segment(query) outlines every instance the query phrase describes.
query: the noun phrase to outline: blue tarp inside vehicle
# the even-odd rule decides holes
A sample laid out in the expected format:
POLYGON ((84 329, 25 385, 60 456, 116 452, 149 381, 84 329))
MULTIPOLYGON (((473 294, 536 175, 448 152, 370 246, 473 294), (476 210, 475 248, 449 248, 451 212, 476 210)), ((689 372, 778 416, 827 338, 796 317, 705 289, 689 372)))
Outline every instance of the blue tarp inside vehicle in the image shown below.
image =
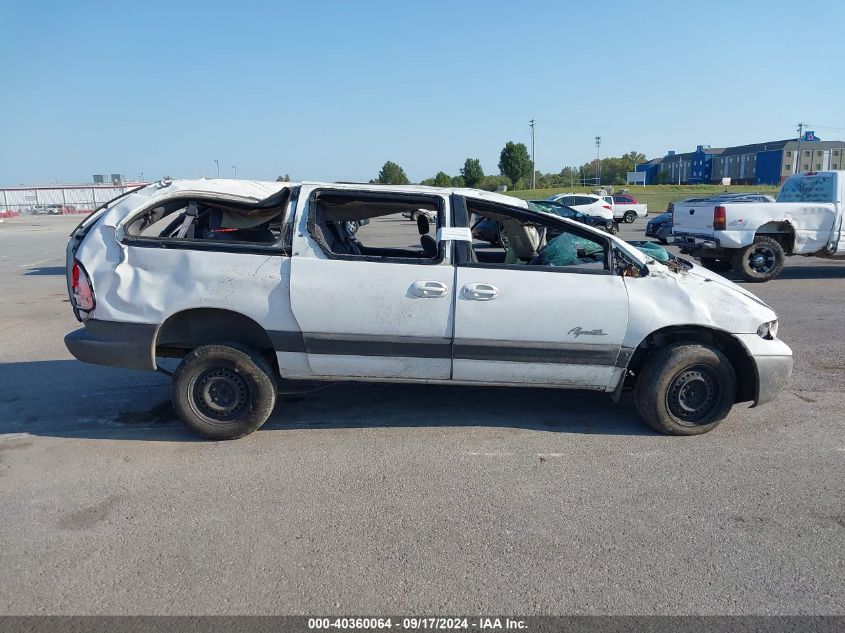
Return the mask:
POLYGON ((664 263, 668 262, 670 258, 669 252, 663 247, 656 243, 648 241, 630 241, 629 244, 630 244, 648 256, 659 262, 664 263))
POLYGON ((596 242, 567 233, 563 233, 549 241, 547 245, 535 259, 533 264, 549 266, 567 266, 572 265, 594 263, 603 259, 603 248, 596 242), (589 256, 592 252, 596 256, 589 256))

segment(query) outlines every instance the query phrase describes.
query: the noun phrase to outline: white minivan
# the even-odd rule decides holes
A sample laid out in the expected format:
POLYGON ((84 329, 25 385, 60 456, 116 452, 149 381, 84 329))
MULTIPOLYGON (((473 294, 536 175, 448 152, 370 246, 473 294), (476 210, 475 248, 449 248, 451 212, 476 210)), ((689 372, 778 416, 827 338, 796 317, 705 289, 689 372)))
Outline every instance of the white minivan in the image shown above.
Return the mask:
POLYGON ((777 336, 777 315, 757 297, 712 272, 650 248, 643 251, 602 231, 530 208, 524 200, 476 190, 354 184, 289 183, 224 180, 185 180, 154 183, 115 199, 83 221, 71 235, 67 249, 68 288, 74 312, 85 326, 66 335, 66 347, 81 361, 155 371, 164 357, 181 359, 171 379, 175 411, 197 432, 214 439, 238 438, 262 426, 276 406, 277 380, 358 380, 587 389, 619 396, 630 390, 642 420, 661 433, 696 435, 714 428, 738 402, 766 403, 782 389, 792 370, 792 352, 777 336), (473 242, 468 221, 474 214, 499 222, 508 236, 506 249, 473 242), (421 210, 412 224, 402 215, 421 210))

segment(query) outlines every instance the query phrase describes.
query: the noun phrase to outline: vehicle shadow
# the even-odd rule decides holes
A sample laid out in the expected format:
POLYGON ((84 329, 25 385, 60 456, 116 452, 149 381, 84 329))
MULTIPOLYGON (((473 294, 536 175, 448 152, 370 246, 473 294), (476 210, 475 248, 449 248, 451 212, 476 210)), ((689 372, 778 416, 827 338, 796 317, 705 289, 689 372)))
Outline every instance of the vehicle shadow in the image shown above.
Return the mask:
POLYGON ((64 276, 66 273, 66 268, 63 266, 50 266, 46 267, 38 267, 29 269, 25 274, 25 276, 35 275, 38 276, 59 275, 64 276))
MULTIPOLYGON (((795 280, 804 279, 810 280, 817 279, 845 279, 845 265, 827 264, 825 265, 805 265, 787 266, 783 268, 777 279, 795 280)), ((755 282, 747 282, 734 271, 720 272, 719 273, 732 281, 743 283, 749 283, 753 284, 755 282)))
MULTIPOLYGON (((649 435, 653 432, 642 423, 632 407, 614 404, 606 393, 549 389, 348 382, 327 383, 311 381, 283 383, 275 411, 261 430, 324 429, 411 427, 506 427, 557 433, 619 435, 649 435)), ((0 364, 0 434, 25 433, 38 436, 98 439, 126 439, 150 441, 205 441, 188 430, 178 419, 170 403, 170 379, 162 374, 88 365, 73 359, 0 364)))

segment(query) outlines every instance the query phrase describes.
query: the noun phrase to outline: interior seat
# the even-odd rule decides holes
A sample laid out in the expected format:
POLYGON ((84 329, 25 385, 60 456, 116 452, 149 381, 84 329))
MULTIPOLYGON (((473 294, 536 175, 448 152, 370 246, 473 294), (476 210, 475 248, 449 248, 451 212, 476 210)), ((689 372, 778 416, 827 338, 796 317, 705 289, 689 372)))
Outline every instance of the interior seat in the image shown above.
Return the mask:
POLYGON ((420 213, 417 217, 417 224, 420 237, 420 243, 425 257, 431 259, 437 257, 438 251, 437 241, 429 234, 430 230, 430 224, 428 218, 425 214, 420 213))

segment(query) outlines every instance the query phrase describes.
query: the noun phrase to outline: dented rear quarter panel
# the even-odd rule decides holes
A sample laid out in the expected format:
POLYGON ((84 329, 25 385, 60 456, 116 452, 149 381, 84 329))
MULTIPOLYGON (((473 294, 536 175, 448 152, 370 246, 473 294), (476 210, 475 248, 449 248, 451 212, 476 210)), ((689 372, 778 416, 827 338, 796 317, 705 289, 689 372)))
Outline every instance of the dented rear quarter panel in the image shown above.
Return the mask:
POLYGON ((268 330, 294 331, 298 329, 290 307, 289 293, 290 259, 281 253, 253 253, 212 251, 165 247, 152 243, 148 246, 129 245, 122 242, 124 224, 140 210, 174 197, 183 197, 199 190, 207 198, 211 196, 257 202, 279 191, 288 184, 245 181, 204 181, 174 181, 173 185, 159 189, 151 185, 126 198, 107 211, 90 230, 75 254, 90 276, 97 303, 89 317, 96 319, 161 325, 169 316, 194 308, 216 308, 236 311, 253 319, 268 330))

